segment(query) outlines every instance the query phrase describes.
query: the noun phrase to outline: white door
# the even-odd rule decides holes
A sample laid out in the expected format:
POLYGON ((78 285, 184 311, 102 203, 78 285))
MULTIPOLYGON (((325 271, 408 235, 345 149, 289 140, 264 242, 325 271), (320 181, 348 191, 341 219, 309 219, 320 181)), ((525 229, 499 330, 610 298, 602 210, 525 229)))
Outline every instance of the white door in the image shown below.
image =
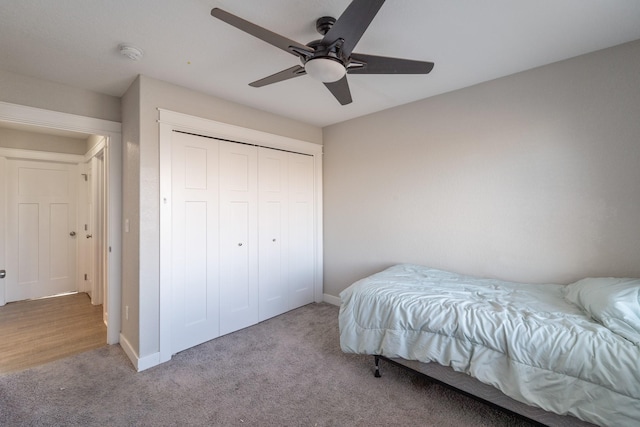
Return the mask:
POLYGON ((8 167, 7 240, 7 273, 6 302, 49 296, 77 290, 76 275, 76 184, 78 169, 75 165, 34 161, 7 160, 8 167))
POLYGON ((258 323, 258 289, 257 266, 258 245, 257 236, 257 150, 255 146, 220 141, 220 320, 220 331, 221 335, 258 323))
POLYGON ((289 289, 288 266, 289 238, 288 226, 289 200, 289 168, 288 163, 289 153, 275 149, 259 148, 259 260, 259 302, 260 321, 279 315, 289 310, 289 289))
POLYGON ((218 190, 219 145, 217 141, 207 138, 173 132, 172 140, 171 177, 172 181, 171 212, 172 231, 171 238, 171 255, 172 307, 173 313, 171 346, 173 354, 219 336, 219 262, 218 241, 219 237, 218 190))
POLYGON ((315 275, 314 264, 315 255, 314 248, 314 162, 313 156, 289 153, 289 237, 289 277, 290 309, 296 308, 314 301, 314 279, 315 275))

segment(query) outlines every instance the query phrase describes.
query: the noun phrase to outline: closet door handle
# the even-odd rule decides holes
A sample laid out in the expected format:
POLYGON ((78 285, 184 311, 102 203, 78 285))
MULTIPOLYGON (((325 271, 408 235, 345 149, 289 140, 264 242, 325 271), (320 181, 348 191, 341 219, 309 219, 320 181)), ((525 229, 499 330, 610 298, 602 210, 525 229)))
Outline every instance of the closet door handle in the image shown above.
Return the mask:
POLYGON ((240 242, 239 244, 238 242, 238 246, 242 246, 244 244, 240 242))

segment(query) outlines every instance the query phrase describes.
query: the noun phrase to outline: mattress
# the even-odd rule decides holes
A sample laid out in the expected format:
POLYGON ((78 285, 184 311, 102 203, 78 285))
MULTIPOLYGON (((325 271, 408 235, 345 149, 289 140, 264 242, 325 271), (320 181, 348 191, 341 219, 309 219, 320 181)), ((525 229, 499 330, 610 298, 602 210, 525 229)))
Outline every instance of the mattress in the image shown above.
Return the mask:
POLYGON ((595 321, 579 307, 564 299, 564 284, 526 284, 472 277, 416 265, 400 264, 356 282, 340 294, 341 304, 339 319, 341 349, 348 353, 367 354, 437 363, 468 374, 482 382, 495 387, 511 398, 562 415, 569 414, 586 421, 601 425, 621 426, 638 425, 640 421, 640 350, 636 344, 595 321))

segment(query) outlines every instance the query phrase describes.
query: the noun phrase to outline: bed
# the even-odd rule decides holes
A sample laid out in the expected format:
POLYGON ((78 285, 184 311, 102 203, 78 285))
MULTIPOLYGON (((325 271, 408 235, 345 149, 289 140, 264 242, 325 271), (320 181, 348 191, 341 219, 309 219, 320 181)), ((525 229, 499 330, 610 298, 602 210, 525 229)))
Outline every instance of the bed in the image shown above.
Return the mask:
POLYGON ((356 282, 342 292, 339 319, 341 348, 344 352, 375 355, 376 373, 380 358, 415 369, 449 385, 520 415, 547 425, 582 425, 623 426, 640 425, 640 279, 606 278, 587 278, 568 285, 550 284, 523 284, 468 276, 412 264, 400 264, 356 282))

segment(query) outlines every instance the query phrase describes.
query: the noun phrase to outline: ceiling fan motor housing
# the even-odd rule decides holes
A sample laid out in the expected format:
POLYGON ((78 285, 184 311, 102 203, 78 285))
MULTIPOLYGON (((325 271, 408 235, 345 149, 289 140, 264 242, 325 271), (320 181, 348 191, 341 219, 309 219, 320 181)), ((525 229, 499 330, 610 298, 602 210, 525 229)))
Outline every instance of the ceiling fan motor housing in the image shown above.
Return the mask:
POLYGON ((316 29, 320 34, 324 36, 333 26, 336 21, 336 19, 332 17, 326 16, 318 19, 317 18, 316 25, 316 29))
POLYGON ((341 48, 344 41, 340 39, 329 45, 323 44, 321 40, 314 40, 306 45, 315 51, 310 55, 301 55, 300 59, 301 59, 304 65, 308 60, 316 58, 329 58, 337 61, 346 66, 348 58, 345 57, 342 53, 341 48))

